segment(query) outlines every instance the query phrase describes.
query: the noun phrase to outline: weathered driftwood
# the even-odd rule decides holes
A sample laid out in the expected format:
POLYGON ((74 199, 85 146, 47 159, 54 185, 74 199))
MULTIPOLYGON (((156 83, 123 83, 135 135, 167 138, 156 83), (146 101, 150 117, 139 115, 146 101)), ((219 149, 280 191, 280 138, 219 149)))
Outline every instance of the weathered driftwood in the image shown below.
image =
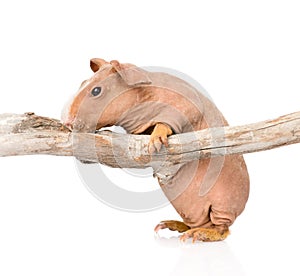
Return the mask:
POLYGON ((231 154, 242 154, 266 150, 278 147, 300 142, 300 111, 276 119, 242 126, 206 129, 201 131, 170 136, 168 149, 163 148, 160 153, 149 156, 147 147, 150 136, 143 135, 116 134, 105 130, 96 134, 71 132, 57 120, 38 116, 32 113, 19 114, 0 114, 0 157, 22 155, 45 154, 63 156, 75 156, 81 160, 89 162, 98 162, 113 167, 139 168, 154 167, 158 164, 173 165, 183 163, 187 161, 231 154))

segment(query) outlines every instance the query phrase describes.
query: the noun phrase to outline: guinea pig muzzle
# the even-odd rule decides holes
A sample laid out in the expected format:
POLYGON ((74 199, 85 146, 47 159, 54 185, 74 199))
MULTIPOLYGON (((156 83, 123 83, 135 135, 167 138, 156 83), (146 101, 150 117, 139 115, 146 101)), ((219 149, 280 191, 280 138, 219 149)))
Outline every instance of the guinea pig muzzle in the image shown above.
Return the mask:
POLYGON ((67 118, 63 123, 65 126, 71 130, 73 130, 75 118, 67 118))

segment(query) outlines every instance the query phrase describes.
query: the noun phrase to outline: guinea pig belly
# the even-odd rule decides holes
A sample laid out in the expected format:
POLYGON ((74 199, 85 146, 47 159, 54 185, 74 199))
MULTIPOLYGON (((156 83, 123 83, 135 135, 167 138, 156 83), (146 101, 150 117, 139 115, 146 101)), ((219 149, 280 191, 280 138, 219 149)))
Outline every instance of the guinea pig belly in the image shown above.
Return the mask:
POLYGON ((207 159, 189 162, 180 168, 174 177, 170 179, 167 183, 161 185, 163 191, 174 207, 183 219, 186 224, 191 227, 204 227, 212 225, 218 225, 223 224, 229 226, 233 223, 238 215, 244 210, 249 194, 249 176, 242 156, 230 156, 225 158, 223 163, 217 173, 214 167, 210 169, 210 165, 211 159, 207 159), (201 192, 202 185, 206 185, 206 177, 212 169, 215 176, 211 175, 213 181, 213 185, 204 193, 201 192))

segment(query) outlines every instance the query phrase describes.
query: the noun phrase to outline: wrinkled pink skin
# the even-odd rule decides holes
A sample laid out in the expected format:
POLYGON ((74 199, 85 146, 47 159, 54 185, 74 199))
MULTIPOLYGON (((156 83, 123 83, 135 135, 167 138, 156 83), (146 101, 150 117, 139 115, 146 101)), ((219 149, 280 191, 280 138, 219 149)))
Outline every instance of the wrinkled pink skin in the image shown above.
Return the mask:
MULTIPOLYGON (((92 59, 91 67, 95 74, 88 80, 83 83, 78 93, 66 109, 62 120, 67 125, 78 131, 92 132, 102 127, 116 125, 124 127, 127 132, 137 134, 144 133, 152 126, 159 122, 169 125, 174 133, 190 132, 206 128, 228 125, 221 113, 214 104, 193 87, 184 81, 169 74, 148 72, 129 64, 120 64, 116 61, 108 62, 101 59, 92 59), (101 94, 95 97, 90 94, 94 87, 102 87, 101 94)), ((179 168, 175 176, 170 179, 165 179, 158 177, 159 182, 163 191, 183 220, 185 224, 191 228, 201 227, 227 229, 243 211, 248 198, 249 190, 249 178, 245 162, 241 155, 230 155, 232 156, 221 157, 189 162, 179 168)))

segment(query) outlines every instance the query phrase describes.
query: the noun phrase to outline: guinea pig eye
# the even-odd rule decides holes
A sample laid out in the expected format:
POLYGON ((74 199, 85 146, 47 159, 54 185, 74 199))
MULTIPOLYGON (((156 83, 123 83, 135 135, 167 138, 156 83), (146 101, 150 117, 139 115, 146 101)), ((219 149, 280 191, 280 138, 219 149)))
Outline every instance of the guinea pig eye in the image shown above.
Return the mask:
POLYGON ((97 87, 93 88, 93 90, 91 92, 92 96, 98 96, 101 92, 102 88, 101 90, 101 87, 97 87))

